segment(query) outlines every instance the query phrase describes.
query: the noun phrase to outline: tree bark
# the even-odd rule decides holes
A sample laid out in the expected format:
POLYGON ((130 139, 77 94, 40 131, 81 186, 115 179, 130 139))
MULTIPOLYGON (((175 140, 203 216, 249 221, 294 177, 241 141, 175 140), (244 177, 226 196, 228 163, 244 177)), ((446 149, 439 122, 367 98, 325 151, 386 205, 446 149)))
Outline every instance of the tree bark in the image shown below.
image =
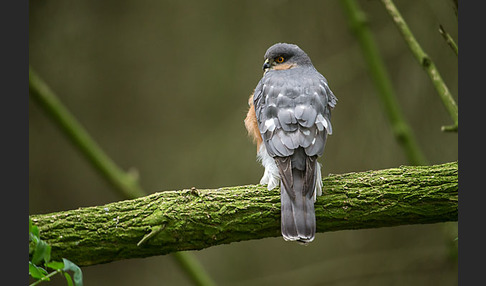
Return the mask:
MULTIPOLYGON (((262 185, 249 185, 214 189, 169 191, 161 192, 135 199, 116 202, 105 205, 31 216, 33 223, 39 227, 41 238, 51 245, 53 259, 67 258, 80 266, 94 265, 124 259, 161 255, 184 250, 198 250, 217 245, 240 241, 280 236, 280 201, 279 190, 269 191, 262 185)), ((383 227, 410 224, 423 224, 458 220, 458 162, 432 166, 405 166, 383 170, 331 175, 323 179, 324 193, 315 203, 317 232, 383 227)))

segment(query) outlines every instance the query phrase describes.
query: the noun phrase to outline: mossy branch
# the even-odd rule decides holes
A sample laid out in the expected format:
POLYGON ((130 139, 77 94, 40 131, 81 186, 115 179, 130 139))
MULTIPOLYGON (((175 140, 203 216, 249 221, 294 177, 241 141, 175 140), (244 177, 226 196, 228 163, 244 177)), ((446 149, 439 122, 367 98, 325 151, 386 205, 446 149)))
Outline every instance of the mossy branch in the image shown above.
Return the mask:
MULTIPOLYGON (((117 260, 166 254, 186 250, 198 250, 217 245, 240 241, 280 236, 280 198, 278 190, 269 191, 261 185, 250 185, 207 190, 186 190, 161 192, 140 198, 112 203, 105 205, 31 216, 33 223, 39 227, 41 238, 51 245, 55 256, 66 257, 81 266, 105 263, 117 260)), ((331 175, 323 179, 324 193, 315 204, 318 232, 383 227, 402 225, 457 221, 458 215, 458 162, 431 166, 406 166, 383 170, 331 175)))

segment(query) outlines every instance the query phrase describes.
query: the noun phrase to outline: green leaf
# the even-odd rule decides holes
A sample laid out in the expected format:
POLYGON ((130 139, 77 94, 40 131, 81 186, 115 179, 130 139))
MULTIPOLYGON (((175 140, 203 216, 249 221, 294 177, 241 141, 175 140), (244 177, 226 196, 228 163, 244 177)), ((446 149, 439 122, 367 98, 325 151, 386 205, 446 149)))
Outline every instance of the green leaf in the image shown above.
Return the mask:
POLYGON ((65 278, 68 285, 69 286, 73 286, 73 281, 70 275, 68 274, 70 273, 64 272, 63 273, 65 278))
POLYGON ((29 239, 34 241, 36 244, 40 239, 39 231, 37 226, 33 225, 32 221, 29 216, 29 239))
POLYGON ((45 266, 55 270, 63 270, 64 268, 64 263, 59 261, 51 261, 47 263, 46 262, 45 266))
POLYGON ((29 275, 35 279, 40 279, 46 276, 47 275, 47 271, 41 267, 36 266, 35 264, 30 261, 29 262, 29 275))
POLYGON ((82 272, 80 268, 75 264, 67 259, 63 258, 63 260, 64 266, 63 271, 73 271, 73 273, 74 285, 79 286, 83 286, 82 272))
POLYGON ((40 239, 37 243, 33 254, 32 261, 34 264, 38 264, 42 261, 49 262, 50 258, 51 246, 48 245, 45 241, 41 240, 40 239))

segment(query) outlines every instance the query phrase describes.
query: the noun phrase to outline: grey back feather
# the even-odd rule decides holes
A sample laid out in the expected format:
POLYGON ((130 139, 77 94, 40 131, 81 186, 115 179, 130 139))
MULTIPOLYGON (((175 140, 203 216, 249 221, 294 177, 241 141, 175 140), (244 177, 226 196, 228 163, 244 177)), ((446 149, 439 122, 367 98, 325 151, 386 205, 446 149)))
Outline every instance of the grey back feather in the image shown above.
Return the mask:
POLYGON ((331 119, 331 109, 336 105, 337 99, 329 88, 326 79, 312 67, 300 67, 287 70, 267 71, 255 89, 254 100, 256 115, 262 137, 268 151, 272 157, 278 156, 282 157, 292 155, 295 148, 303 147, 307 156, 322 156, 325 146, 327 135, 332 133, 331 119))

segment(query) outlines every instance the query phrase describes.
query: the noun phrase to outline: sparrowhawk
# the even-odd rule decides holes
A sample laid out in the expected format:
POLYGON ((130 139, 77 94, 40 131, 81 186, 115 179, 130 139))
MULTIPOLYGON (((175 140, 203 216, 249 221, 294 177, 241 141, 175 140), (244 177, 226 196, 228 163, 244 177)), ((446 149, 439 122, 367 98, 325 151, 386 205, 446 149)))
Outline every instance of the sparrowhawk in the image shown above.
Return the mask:
POLYGON ((250 108, 244 121, 249 134, 257 145, 257 157, 265 168, 264 174, 260 183, 266 185, 269 190, 274 189, 280 182, 281 202, 281 232, 284 239, 304 243, 310 242, 314 239, 316 228, 314 205, 317 195, 322 195, 322 188, 321 167, 317 160, 323 153, 328 134, 332 134, 331 117, 331 111, 337 103, 337 99, 329 88, 326 78, 316 70, 307 54, 295 44, 277 43, 270 47, 265 53, 263 67, 264 73, 249 99, 250 108))

